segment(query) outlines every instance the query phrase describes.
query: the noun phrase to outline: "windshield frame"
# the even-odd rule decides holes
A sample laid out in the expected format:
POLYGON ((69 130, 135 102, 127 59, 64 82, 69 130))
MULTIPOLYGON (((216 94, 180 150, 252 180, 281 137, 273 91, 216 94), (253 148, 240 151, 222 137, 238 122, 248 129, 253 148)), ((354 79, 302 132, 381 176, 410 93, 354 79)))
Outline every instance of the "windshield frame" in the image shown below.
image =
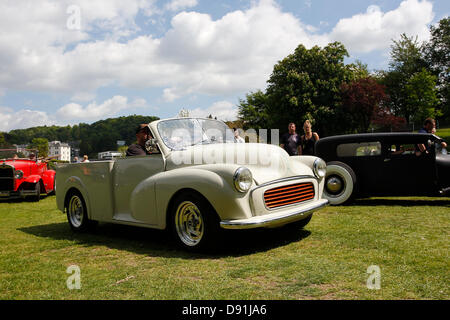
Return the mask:
MULTIPOLYGON (((162 120, 157 123, 156 128, 157 133, 163 145, 171 151, 179 151, 184 150, 195 145, 199 145, 217 143, 230 143, 234 142, 234 135, 231 129, 222 121, 216 119, 202 118, 192 118, 177 118, 162 120), (182 144, 178 147, 175 147, 169 143, 167 143, 167 137, 162 130, 161 126, 169 122, 174 122, 176 121, 189 121, 195 124, 193 130, 199 129, 198 133, 202 132, 201 133, 201 139, 196 138, 195 132, 191 134, 192 140, 193 142, 189 144, 182 144), (220 123, 224 130, 222 132, 224 135, 223 141, 219 141, 216 139, 210 139, 215 137, 213 136, 209 137, 205 130, 204 121, 210 121, 214 123, 220 123)), ((222 129, 217 128, 218 131, 222 129)))

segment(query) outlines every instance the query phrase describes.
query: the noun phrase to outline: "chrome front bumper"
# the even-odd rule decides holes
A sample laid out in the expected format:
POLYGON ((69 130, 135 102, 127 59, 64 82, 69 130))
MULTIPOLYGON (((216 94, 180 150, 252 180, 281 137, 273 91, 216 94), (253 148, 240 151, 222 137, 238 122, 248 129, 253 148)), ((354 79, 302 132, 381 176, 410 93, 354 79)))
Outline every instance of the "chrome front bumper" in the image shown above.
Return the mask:
POLYGON ((281 212, 268 214, 261 216, 255 216, 251 218, 246 219, 230 220, 224 220, 220 222, 220 226, 225 229, 247 229, 265 227, 272 227, 279 226, 306 218, 310 215, 315 211, 324 207, 329 203, 327 199, 321 199, 311 203, 307 205, 302 206, 302 208, 293 212, 281 212))

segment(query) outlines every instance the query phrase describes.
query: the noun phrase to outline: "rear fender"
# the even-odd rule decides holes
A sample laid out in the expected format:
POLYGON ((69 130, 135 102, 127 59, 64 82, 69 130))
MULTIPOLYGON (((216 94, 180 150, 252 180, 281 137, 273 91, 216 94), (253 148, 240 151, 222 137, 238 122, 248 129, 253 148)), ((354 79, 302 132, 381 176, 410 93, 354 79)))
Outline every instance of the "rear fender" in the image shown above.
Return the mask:
POLYGON ((60 211, 64 212, 65 201, 68 192, 72 189, 74 189, 81 193, 86 205, 88 213, 88 218, 91 219, 91 209, 90 200, 88 196, 87 188, 81 180, 81 179, 75 176, 70 176, 64 183, 60 184, 64 186, 63 190, 58 189, 57 196, 57 206, 60 211))

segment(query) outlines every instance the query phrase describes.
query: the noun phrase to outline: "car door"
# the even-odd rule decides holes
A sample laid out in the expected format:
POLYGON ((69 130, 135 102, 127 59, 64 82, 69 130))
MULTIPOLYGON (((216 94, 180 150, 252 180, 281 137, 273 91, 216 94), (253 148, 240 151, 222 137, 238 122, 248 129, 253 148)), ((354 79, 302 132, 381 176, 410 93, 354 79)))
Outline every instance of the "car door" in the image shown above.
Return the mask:
POLYGON ((164 161, 161 154, 153 154, 149 156, 138 156, 122 158, 115 161, 113 172, 114 180, 114 201, 115 205, 114 214, 114 220, 118 220, 135 223, 156 224, 156 207, 154 183, 143 181, 164 170, 164 161), (146 198, 141 205, 146 210, 136 210, 133 212, 131 205, 132 194, 136 187, 143 182, 150 184, 146 186, 146 198))
POLYGON ((338 161, 342 162, 350 166, 356 175, 357 191, 359 194, 368 195, 379 192, 377 180, 377 168, 379 168, 382 163, 381 150, 381 143, 378 141, 362 141, 360 142, 356 142, 344 143, 337 146, 336 153, 338 157, 338 161))
POLYGON ((380 184, 384 195, 424 195, 433 191, 434 182, 436 177, 435 166, 435 156, 433 151, 419 155, 416 154, 416 144, 410 142, 398 141, 392 141, 383 148, 384 152, 383 163, 378 174, 380 184))

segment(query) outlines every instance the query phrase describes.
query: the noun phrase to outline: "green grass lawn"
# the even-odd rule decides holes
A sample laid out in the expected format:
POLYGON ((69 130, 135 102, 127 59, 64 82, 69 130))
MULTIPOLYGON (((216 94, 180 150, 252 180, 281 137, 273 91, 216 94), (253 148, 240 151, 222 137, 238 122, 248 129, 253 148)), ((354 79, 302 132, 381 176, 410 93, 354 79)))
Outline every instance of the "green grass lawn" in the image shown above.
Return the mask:
POLYGON ((443 128, 438 130, 437 129, 436 135, 442 138, 448 142, 450 142, 450 128, 443 128))
POLYGON ((449 299, 449 254, 450 198, 390 198, 360 200, 349 206, 328 207, 315 214, 304 230, 279 229, 228 233, 230 242, 217 250, 214 255, 192 254, 179 250, 164 232, 138 228, 101 223, 95 232, 87 234, 72 234, 63 214, 56 209, 55 196, 50 196, 37 203, 16 201, 0 203, 0 299, 449 299), (65 283, 70 275, 65 272, 69 265, 79 265, 81 272, 81 290, 69 290, 65 283), (381 270, 381 290, 369 290, 366 285, 367 267, 377 265, 381 270))

